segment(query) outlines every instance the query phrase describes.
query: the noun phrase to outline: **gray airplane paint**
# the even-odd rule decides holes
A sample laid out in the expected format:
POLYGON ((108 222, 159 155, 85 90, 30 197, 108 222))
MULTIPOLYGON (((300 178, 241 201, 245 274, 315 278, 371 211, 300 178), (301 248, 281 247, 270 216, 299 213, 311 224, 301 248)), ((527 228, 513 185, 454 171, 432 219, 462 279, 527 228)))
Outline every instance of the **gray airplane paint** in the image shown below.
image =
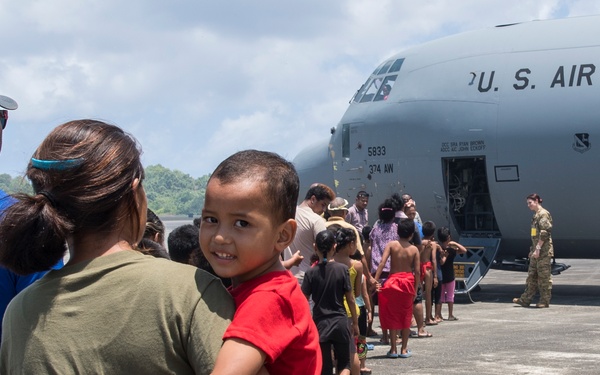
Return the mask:
POLYGON ((531 22, 495 27, 448 37, 406 50, 384 61, 357 92, 329 139, 300 153, 294 161, 301 178, 301 197, 312 182, 322 182, 332 186, 338 195, 352 201, 360 189, 372 194, 369 205, 371 225, 376 220, 378 205, 395 192, 406 192, 412 195, 423 220, 432 220, 439 226, 450 226, 454 234, 462 237, 499 239, 501 257, 526 257, 530 247, 529 230, 532 215, 525 203, 527 194, 537 192, 544 200, 543 204, 554 218, 553 240, 557 258, 599 258, 600 237, 598 226, 600 176, 596 171, 599 164, 600 94, 600 16, 531 22), (382 89, 387 82, 392 88, 388 97, 384 99, 382 89), (389 72, 394 64, 401 65, 397 71, 389 72))

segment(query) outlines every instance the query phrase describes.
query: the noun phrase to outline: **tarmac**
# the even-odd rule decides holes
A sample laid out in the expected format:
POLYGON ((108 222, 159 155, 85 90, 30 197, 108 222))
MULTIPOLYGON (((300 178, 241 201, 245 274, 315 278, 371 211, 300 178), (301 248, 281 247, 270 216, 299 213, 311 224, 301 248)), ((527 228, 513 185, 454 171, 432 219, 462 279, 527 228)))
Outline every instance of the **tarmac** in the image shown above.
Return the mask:
MULTIPOLYGON (((412 358, 391 359, 386 357, 389 347, 378 342, 381 336, 368 338, 367 342, 374 345, 374 350, 368 352, 367 366, 374 375, 408 374, 433 375, 472 374, 500 374, 505 375, 520 374, 571 375, 600 374, 600 260, 580 259, 556 259, 572 266, 560 275, 553 276, 552 300, 549 308, 539 309, 534 307, 524 308, 512 303, 512 299, 520 296, 524 289, 527 272, 491 269, 479 284, 480 290, 471 292, 472 304, 467 295, 455 296, 454 316, 458 317, 458 321, 445 321, 435 326, 425 327, 434 337, 409 339, 408 346, 412 353, 412 358)), ((180 225, 192 223, 190 218, 175 218, 164 222, 168 232, 180 225)), ((372 327, 381 334, 377 313, 372 327)), ((442 315, 447 317, 447 306, 443 305, 442 315)))
MULTIPOLYGON (((530 308, 525 308, 512 303, 512 299, 521 295, 525 287, 526 272, 495 270, 491 269, 480 283, 480 290, 471 292, 473 304, 466 295, 456 295, 454 313, 458 320, 441 322, 437 325, 425 327, 434 337, 409 339, 408 347, 412 352, 412 358, 389 359, 385 356, 390 346, 379 343, 379 337, 369 337, 367 342, 376 345, 374 350, 368 352, 367 367, 371 369, 373 374, 500 374, 506 375, 513 374, 600 374, 600 260, 566 259, 556 260, 571 265, 569 269, 553 277, 552 301, 549 308, 539 309, 535 307, 536 299, 530 308)), ((377 314, 373 327, 381 334, 377 314)), ((447 306, 443 305, 442 315, 447 317, 447 306)))

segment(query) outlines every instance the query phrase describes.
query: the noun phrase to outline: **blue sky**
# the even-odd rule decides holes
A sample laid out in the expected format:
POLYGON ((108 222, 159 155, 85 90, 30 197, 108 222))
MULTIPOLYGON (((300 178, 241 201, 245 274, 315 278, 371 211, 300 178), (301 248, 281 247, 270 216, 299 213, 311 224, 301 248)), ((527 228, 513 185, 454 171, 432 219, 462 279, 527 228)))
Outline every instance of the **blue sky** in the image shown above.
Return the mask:
POLYGON ((210 173, 220 161, 238 150, 253 148, 276 152, 291 160, 305 147, 328 137, 330 128, 336 125, 347 107, 348 101, 376 66, 386 58, 411 46, 446 35, 508 23, 600 13, 600 3, 593 1, 476 0, 452 1, 377 0, 320 1, 234 0, 227 1, 85 0, 0 0, 2 52, 0 56, 0 94, 16 99, 20 108, 10 112, 0 159, 0 173, 21 174, 35 149, 55 125, 77 118, 94 118, 117 124, 135 136, 142 145, 144 165, 160 164, 198 177, 210 173))

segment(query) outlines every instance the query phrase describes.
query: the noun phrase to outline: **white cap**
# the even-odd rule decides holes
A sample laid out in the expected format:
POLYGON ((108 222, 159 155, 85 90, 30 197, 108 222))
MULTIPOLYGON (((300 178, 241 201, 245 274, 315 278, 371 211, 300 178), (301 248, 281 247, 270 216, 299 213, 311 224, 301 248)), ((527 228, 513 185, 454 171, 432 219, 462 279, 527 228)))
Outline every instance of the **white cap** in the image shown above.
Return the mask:
POLYGON ((16 101, 11 98, 6 96, 0 95, 0 107, 7 110, 14 110, 18 108, 18 105, 16 101))

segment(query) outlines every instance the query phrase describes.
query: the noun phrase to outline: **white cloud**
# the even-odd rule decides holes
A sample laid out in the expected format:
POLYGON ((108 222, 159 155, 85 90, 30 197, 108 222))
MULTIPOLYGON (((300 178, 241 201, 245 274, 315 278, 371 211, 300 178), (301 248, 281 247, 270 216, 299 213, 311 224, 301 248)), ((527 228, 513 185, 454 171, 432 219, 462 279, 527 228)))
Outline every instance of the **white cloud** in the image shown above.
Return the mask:
POLYGON ((5 136, 0 173, 22 171, 35 147, 54 126, 73 118, 94 117, 118 124, 138 138, 144 150, 144 163, 160 164, 198 176, 208 173, 230 153, 249 147, 275 151, 291 159, 305 146, 327 137, 347 107, 348 100, 381 61, 409 46, 452 33, 519 21, 599 13, 600 5, 585 1, 516 0, 410 1, 311 1, 290 3, 272 0, 213 2, 138 0, 124 2, 63 0, 48 2, 24 0, 17 2, 1 2, 3 49, 0 59, 0 94, 11 96, 19 102, 20 108, 12 113, 5 136))

